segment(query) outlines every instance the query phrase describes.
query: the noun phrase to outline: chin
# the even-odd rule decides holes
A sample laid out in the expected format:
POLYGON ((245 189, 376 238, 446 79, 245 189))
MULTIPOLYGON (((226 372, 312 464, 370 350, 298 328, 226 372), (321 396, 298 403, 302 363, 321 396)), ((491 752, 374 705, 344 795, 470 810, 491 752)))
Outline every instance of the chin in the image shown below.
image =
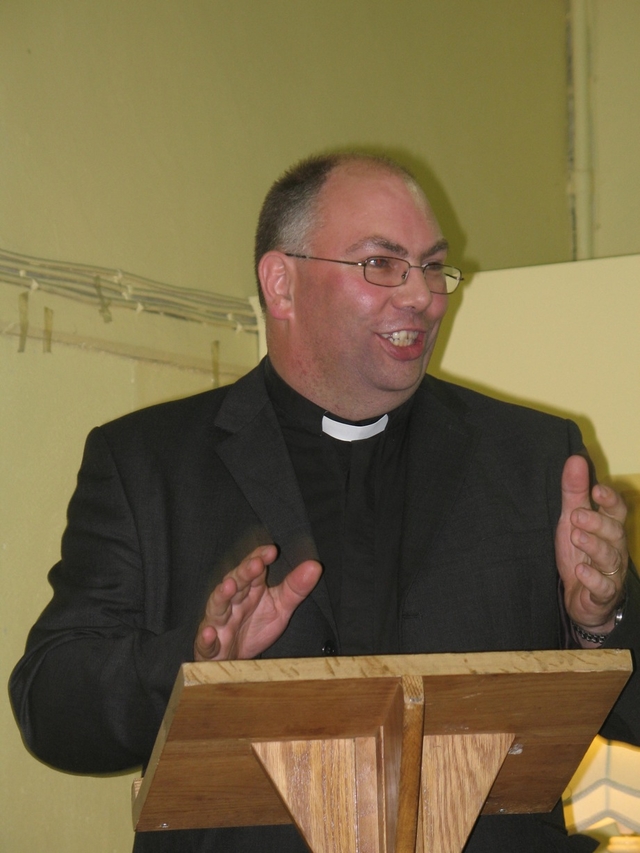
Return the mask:
POLYGON ((378 383, 377 387, 379 391, 384 392, 390 395, 397 395, 403 399, 396 405, 399 405, 415 391, 421 382, 425 374, 425 370, 421 368, 415 370, 409 375, 405 372, 404 376, 388 376, 382 381, 378 383))

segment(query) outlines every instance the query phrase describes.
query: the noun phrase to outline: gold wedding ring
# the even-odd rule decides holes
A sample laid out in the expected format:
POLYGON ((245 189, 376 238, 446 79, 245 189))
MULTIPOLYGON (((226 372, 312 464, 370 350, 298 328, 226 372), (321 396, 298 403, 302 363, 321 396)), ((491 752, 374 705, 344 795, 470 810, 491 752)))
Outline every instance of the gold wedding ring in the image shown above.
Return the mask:
POLYGON ((610 572, 599 572, 604 576, 612 576, 616 574, 620 571, 620 566, 618 566, 614 571, 610 572))

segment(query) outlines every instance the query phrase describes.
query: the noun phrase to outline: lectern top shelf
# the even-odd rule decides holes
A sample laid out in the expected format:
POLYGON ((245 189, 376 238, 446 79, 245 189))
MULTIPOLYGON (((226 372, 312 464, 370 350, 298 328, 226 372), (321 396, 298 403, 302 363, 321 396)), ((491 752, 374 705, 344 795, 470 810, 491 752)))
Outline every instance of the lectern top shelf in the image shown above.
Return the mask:
POLYGON ((210 663, 185 663, 181 670, 181 678, 186 687, 198 684, 252 682, 290 680, 329 680, 343 678, 399 677, 403 675, 444 675, 497 674, 503 672, 601 672, 615 670, 629 672, 629 653, 624 650, 610 649, 580 650, 556 650, 373 656, 354 656, 311 658, 233 660, 210 663))
MULTIPOLYGON (((255 660, 184 664, 178 676, 147 772, 134 802, 134 824, 138 830, 269 824, 295 821, 302 832, 307 814, 291 781, 309 761, 324 761, 331 751, 356 777, 351 796, 363 802, 361 833, 371 824, 372 808, 379 809, 379 850, 388 853, 412 847, 414 837, 437 838, 442 832, 434 813, 419 803, 436 802, 434 787, 458 768, 475 767, 482 781, 468 806, 462 839, 479 811, 486 813, 519 813, 551 810, 630 675, 632 666, 628 650, 572 650, 555 651, 255 660), (377 793, 371 801, 363 778, 376 778, 377 793), (425 760, 435 768, 443 759, 446 772, 425 773, 425 760)), ((467 779, 459 778, 456 798, 468 793, 467 779)), ((311 817, 304 837, 316 837, 311 817)))

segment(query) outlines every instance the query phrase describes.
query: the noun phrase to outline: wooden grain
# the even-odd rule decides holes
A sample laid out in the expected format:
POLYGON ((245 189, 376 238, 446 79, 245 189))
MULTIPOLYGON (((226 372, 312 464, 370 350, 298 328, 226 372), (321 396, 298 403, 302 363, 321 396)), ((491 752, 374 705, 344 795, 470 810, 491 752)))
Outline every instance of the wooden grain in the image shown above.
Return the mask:
POLYGON ((483 808, 484 814, 536 812, 550 811, 569 781, 595 734, 604 721, 621 688, 620 671, 586 673, 568 670, 539 673, 523 671, 444 676, 436 675, 427 682, 425 690, 425 735, 502 731, 513 733, 520 748, 508 756, 483 808), (450 712, 449 708, 456 708, 455 718, 450 712))
POLYGON ((364 853, 387 853, 385 830, 384 778, 382 768, 382 733, 380 730, 376 738, 355 738, 355 762, 357 813, 358 850, 364 853))
POLYGON ((355 749, 353 739, 335 739, 327 740, 254 743, 253 748, 310 848, 318 853, 336 853, 347 850, 357 852, 355 776, 355 749), (337 814, 343 820, 335 820, 337 814))
MULTIPOLYGON (((239 661, 184 665, 178 678, 150 762, 133 807, 134 825, 140 831, 162 828, 192 828, 296 822, 315 849, 384 853, 411 853, 428 839, 448 831, 454 849, 473 812, 483 805, 485 813, 551 810, 631 672, 630 653, 616 650, 565 651, 239 661), (422 738, 431 739, 445 759, 445 769, 426 772, 422 799, 446 810, 459 793, 445 795, 434 789, 434 778, 448 777, 448 764, 479 774, 468 795, 463 829, 448 830, 447 815, 426 819, 418 832, 422 738), (484 776, 478 754, 498 755, 496 734, 515 738, 485 802, 494 769, 484 776), (306 784, 298 783, 304 762, 324 768, 317 780, 311 770, 306 784), (292 742, 305 742, 304 751, 294 760, 292 742)), ((437 766, 436 757, 427 749, 429 767, 437 766)), ((432 850, 444 850, 435 841, 426 841, 432 850)))
POLYGON ((328 740, 253 743, 253 749, 282 799, 310 848, 318 853, 380 853, 380 842, 376 787, 376 738, 350 739, 336 739, 328 740))
POLYGON ((134 816, 139 813, 138 828, 147 830, 201 828, 212 826, 236 826, 245 824, 250 813, 253 825, 265 825, 291 823, 291 817, 279 797, 274 795, 274 788, 257 762, 249 740, 191 741, 183 742, 168 741, 152 776, 147 769, 139 795, 134 804, 134 816), (144 802, 144 814, 140 807, 144 802))
POLYGON ((612 649, 581 650, 557 650, 434 654, 382 656, 258 659, 183 664, 177 682, 180 686, 193 687, 200 685, 231 683, 323 680, 400 677, 404 675, 443 675, 492 674, 503 672, 597 672, 615 670, 628 672, 630 656, 628 651, 612 649))
POLYGON ((438 850, 438 853, 458 853, 462 850, 513 741, 513 734, 509 733, 492 734, 436 735, 424 737, 421 787, 422 799, 422 844, 425 851, 438 850))
POLYGON ((398 808, 400 793, 401 768, 402 762, 405 696, 401 681, 396 683, 395 693, 381 728, 381 734, 379 741, 380 756, 379 761, 382 771, 379 775, 379 791, 381 795, 381 830, 387 851, 394 851, 398 825, 398 808))
POLYGON ((420 789, 420 774, 422 753, 424 702, 424 687, 423 678, 415 675, 402 676, 403 709, 402 751, 395 848, 395 853, 415 853, 420 789))

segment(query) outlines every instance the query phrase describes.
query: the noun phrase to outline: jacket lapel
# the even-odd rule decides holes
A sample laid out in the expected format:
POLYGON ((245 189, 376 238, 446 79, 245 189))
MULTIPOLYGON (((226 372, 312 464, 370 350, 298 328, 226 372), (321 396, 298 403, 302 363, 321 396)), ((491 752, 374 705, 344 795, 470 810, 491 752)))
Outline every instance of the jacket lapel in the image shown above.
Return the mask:
MULTIPOLYGON (((269 399, 263 379, 262 368, 258 367, 231 387, 215 421, 215 426, 228 434, 217 442, 217 452, 254 511, 280 549, 279 559, 269 569, 269 584, 275 585, 281 582, 289 571, 306 559, 318 559, 317 550, 293 467, 274 411, 269 399)), ((322 577, 311 595, 334 629, 335 624, 324 579, 322 577)))
POLYGON ((400 571, 400 596, 401 610, 406 595, 417 572, 424 569, 427 554, 463 485, 475 444, 474 429, 463 420, 466 408, 459 398, 451 393, 446 385, 427 376, 416 393, 409 429, 409 440, 400 571))
MULTIPOLYGON (((253 509, 280 549, 280 556, 270 569, 270 584, 277 584, 301 561, 318 557, 306 511, 284 440, 262 378, 262 369, 258 367, 231 387, 215 421, 215 426, 226 433, 216 442, 218 454, 253 509)), ((474 430, 465 421, 466 406, 445 385, 427 376, 417 392, 411 416, 400 566, 400 607, 417 572, 424 569, 427 554, 462 487, 475 444, 474 430)), ((335 623, 325 582, 322 578, 311 595, 333 628, 335 623)))

